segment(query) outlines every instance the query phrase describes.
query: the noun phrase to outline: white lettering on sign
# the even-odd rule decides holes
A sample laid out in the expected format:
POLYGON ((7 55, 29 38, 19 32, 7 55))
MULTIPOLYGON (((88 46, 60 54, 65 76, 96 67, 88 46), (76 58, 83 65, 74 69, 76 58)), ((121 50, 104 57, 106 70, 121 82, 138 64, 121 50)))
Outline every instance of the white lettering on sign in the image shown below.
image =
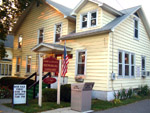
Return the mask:
POLYGON ((13 88, 13 104, 26 104, 26 85, 22 84, 17 85, 19 84, 15 84, 13 88))

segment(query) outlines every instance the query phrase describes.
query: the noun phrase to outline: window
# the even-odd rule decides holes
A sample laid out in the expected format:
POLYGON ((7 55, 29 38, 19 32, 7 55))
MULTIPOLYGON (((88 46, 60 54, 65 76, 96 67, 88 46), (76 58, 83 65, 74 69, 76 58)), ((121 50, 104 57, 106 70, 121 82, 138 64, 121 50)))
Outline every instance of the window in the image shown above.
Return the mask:
POLYGON ((31 61, 32 57, 31 56, 27 56, 27 59, 26 64, 27 62, 26 67, 26 73, 30 73, 31 71, 31 61))
POLYGON ((118 59, 118 75, 124 77, 130 77, 135 76, 135 58, 134 54, 128 52, 120 51, 119 50, 118 59))
POLYGON ((135 18, 134 21, 134 36, 137 40, 139 37, 139 23, 138 19, 135 18))
POLYGON ((5 76, 11 75, 12 68, 11 70, 10 66, 12 65, 8 64, 0 64, 0 75, 5 76))
POLYGON ((98 13, 95 12, 91 13, 91 22, 90 26, 96 26, 97 18, 97 14, 98 13))
POLYGON ((44 34, 44 29, 39 29, 39 33, 38 40, 38 44, 42 43, 43 42, 44 34))
POLYGON ((143 72, 144 71, 146 70, 145 61, 146 61, 144 56, 142 56, 142 63, 141 66, 142 64, 141 68, 143 72))
POLYGON ((82 15, 82 28, 86 28, 87 27, 88 15, 86 14, 84 15, 82 15))
POLYGON ((81 28, 87 28, 92 27, 97 25, 97 11, 92 11, 94 12, 89 12, 85 14, 81 15, 81 28))
POLYGON ((54 38, 55 42, 59 42, 61 40, 59 39, 61 35, 62 24, 56 24, 55 27, 55 40, 54 38))
POLYGON ((21 35, 20 35, 18 39, 18 48, 22 48, 22 39, 23 39, 21 35))
POLYGON ((9 75, 11 75, 12 71, 12 65, 9 65, 9 75))
POLYGON ((85 75, 86 66, 85 61, 86 63, 86 51, 84 50, 80 50, 82 51, 77 51, 77 65, 76 63, 77 66, 76 75, 85 75))
POLYGON ((21 59, 20 57, 17 57, 16 68, 16 72, 20 72, 21 59))

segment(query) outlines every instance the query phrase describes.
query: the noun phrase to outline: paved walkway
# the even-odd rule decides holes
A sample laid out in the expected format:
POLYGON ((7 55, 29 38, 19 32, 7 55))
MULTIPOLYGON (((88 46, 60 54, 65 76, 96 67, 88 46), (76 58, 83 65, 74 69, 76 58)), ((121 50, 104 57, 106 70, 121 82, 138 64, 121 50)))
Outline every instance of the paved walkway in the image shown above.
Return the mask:
POLYGON ((10 99, 0 99, 0 113, 23 113, 23 112, 16 110, 13 109, 5 106, 1 104, 7 103, 11 103, 13 101, 10 99))
POLYGON ((145 100, 141 101, 134 103, 123 106, 110 109, 102 111, 94 112, 97 113, 150 113, 150 100, 145 100))

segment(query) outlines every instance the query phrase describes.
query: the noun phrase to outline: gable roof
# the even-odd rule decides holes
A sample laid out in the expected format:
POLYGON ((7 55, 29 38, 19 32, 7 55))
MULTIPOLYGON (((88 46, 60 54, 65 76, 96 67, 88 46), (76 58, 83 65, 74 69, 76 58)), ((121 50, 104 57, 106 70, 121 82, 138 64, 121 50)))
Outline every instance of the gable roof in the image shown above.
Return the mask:
POLYGON ((112 21, 101 28, 87 31, 82 32, 78 33, 73 33, 66 36, 64 36, 59 39, 64 40, 68 39, 66 40, 78 38, 82 37, 95 35, 98 34, 106 33, 111 32, 122 22, 131 15, 135 13, 137 11, 139 11, 140 16, 141 15, 140 17, 143 22, 147 32, 147 33, 150 38, 150 32, 149 32, 150 30, 149 25, 145 17, 144 15, 143 17, 144 13, 141 7, 141 6, 138 6, 134 7, 120 11, 125 14, 122 14, 124 15, 118 17, 112 21))
POLYGON ((74 15, 76 15, 77 11, 78 13, 81 8, 82 10, 82 6, 83 8, 85 4, 89 1, 96 4, 105 10, 112 14, 116 16, 120 16, 123 15, 122 12, 119 11, 106 4, 101 2, 98 0, 82 0, 78 3, 80 4, 77 4, 77 5, 73 10, 71 14, 74 15))
POLYGON ((1 41, 0 39, 0 42, 4 42, 5 47, 9 48, 13 48, 13 43, 14 37, 11 35, 7 35, 6 40, 7 41, 1 41))
MULTIPOLYGON (((64 15, 64 18, 69 18, 67 19, 75 20, 75 17, 71 15, 70 15, 72 11, 73 10, 67 7, 62 5, 50 0, 42 0, 43 2, 44 3, 45 3, 50 6, 53 7, 59 11, 64 15)), ((31 10, 33 6, 36 2, 35 1, 31 3, 31 4, 23 13, 19 18, 17 22, 13 28, 12 33, 16 33, 17 29, 19 28, 21 24, 24 20, 31 10)))

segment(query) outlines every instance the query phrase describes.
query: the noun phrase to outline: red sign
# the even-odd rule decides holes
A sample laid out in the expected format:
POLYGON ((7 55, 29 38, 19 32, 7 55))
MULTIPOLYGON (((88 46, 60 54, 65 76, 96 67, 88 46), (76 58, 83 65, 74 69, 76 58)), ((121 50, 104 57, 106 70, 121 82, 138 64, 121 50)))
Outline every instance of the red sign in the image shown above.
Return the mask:
POLYGON ((49 77, 47 78, 46 78, 42 81, 47 84, 52 84, 56 82, 56 79, 54 78, 49 77))
POLYGON ((58 74, 59 70, 59 62, 56 58, 50 57, 43 60, 43 72, 57 72, 58 74))

